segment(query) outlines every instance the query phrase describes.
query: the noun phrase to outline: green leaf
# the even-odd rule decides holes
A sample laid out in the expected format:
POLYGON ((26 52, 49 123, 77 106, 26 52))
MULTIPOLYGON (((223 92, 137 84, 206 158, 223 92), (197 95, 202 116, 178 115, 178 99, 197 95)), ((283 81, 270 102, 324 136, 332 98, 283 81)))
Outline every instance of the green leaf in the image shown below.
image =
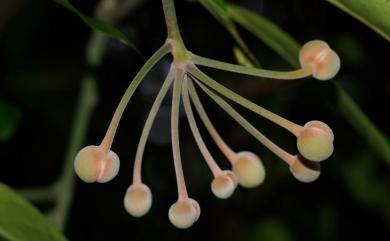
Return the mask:
POLYGON ((293 240, 293 238, 292 233, 290 229, 281 219, 274 217, 269 217, 264 221, 260 222, 254 226, 250 240, 254 240, 253 241, 257 240, 278 241, 289 241, 293 240))
POLYGON ((0 100, 0 141, 5 141, 12 137, 15 132, 17 128, 21 118, 21 114, 20 110, 16 107, 0 100))
POLYGON ((216 5, 222 9, 226 9, 226 5, 225 0, 207 0, 205 1, 210 2, 216 5))
POLYGON ((10 241, 66 241, 67 239, 58 232, 51 226, 47 222, 44 216, 38 211, 34 207, 5 185, 0 183, 0 240, 4 239, 10 241))
POLYGON ((113 38, 114 38, 124 43, 134 50, 142 57, 144 57, 136 47, 134 43, 130 40, 126 33, 125 33, 119 29, 114 26, 110 24, 94 18, 88 16, 81 12, 77 9, 67 0, 54 0, 54 2, 56 2, 75 14, 79 16, 86 24, 94 30, 101 33, 113 38))
POLYGON ((252 61, 253 61, 255 65, 260 66, 260 64, 239 33, 235 24, 228 13, 226 4, 224 0, 200 0, 200 2, 220 23, 222 25, 227 29, 230 34, 237 43, 239 46, 251 60, 252 61))
POLYGON ((354 17, 368 26, 374 30, 390 42, 390 1, 386 0, 326 0, 354 17))
POLYGON ((238 47, 234 47, 233 50, 234 55, 236 60, 238 64, 249 67, 255 67, 251 60, 247 58, 247 57, 238 47))
POLYGON ((289 63, 294 66, 298 67, 298 54, 300 49, 300 45, 292 38, 276 25, 267 19, 260 15, 252 11, 242 7, 232 4, 227 5, 227 10, 232 19, 238 23, 271 48, 282 57, 289 63))
POLYGON ((220 1, 216 0, 200 0, 200 2, 216 19, 222 24, 226 26, 225 24, 229 22, 229 17, 226 11, 226 6, 224 2, 222 4, 220 1))
POLYGON ((356 132, 360 134, 363 140, 365 140, 368 146, 372 147, 371 148, 377 156, 387 162, 388 165, 390 165, 390 144, 389 140, 371 121, 360 108, 353 100, 343 88, 337 83, 338 82, 334 83, 335 89, 335 95, 337 99, 337 108, 338 112, 342 115, 349 124, 355 128, 356 132))
POLYGON ((355 153, 348 153, 347 157, 354 161, 345 161, 338 166, 340 169, 340 176, 342 179, 340 183, 342 183, 354 198, 364 209, 375 211, 390 220, 390 207, 388 204, 388 200, 390 200, 390 192, 388 191, 389 181, 386 177, 386 172, 382 172, 381 167, 377 165, 375 157, 370 153, 360 148, 359 151, 355 153))

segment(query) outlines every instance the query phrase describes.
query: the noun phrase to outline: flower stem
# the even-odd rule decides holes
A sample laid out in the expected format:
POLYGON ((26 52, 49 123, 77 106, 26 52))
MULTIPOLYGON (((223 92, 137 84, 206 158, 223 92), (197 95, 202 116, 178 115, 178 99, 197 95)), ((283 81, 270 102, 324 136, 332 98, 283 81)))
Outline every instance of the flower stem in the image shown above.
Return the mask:
POLYGON ((166 24, 167 26, 168 38, 177 40, 181 40, 181 37, 177 21, 175 8, 174 4, 174 0, 162 0, 162 2, 164 13, 166 24))
POLYGON ((191 98, 198 113, 200 117, 207 129, 216 144, 222 152, 231 163, 232 165, 235 161, 237 156, 235 152, 228 146, 219 134, 212 123, 207 114, 193 85, 192 81, 189 81, 188 84, 189 91, 191 98))
POLYGON ((227 71, 232 72, 260 77, 279 79, 291 80, 304 78, 312 75, 313 71, 312 67, 309 66, 292 71, 276 71, 250 67, 232 64, 207 58, 192 54, 191 57, 195 64, 227 71))
POLYGON ((108 129, 104 138, 100 146, 105 153, 108 153, 111 147, 112 143, 114 137, 122 115, 130 99, 138 86, 143 79, 146 75, 156 63, 170 51, 170 45, 165 44, 157 50, 147 61, 134 78, 124 94, 115 112, 108 129))
POLYGON ((218 92, 228 98, 248 109, 279 125, 292 133, 296 136, 299 136, 303 128, 300 126, 271 112, 263 108, 241 96, 232 91, 220 84, 215 81, 199 70, 196 66, 192 65, 187 67, 189 72, 194 76, 205 84, 218 92))
POLYGON ((191 106, 191 105, 188 92, 188 84, 191 80, 185 77, 183 84, 182 93, 182 95, 184 107, 190 127, 193 134, 196 142, 202 154, 214 176, 215 177, 216 177, 221 174, 222 171, 210 153, 208 149, 203 140, 196 123, 191 106))
POLYGON ((135 159, 133 173, 133 183, 139 184, 142 182, 141 175, 142 160, 145 147, 148 137, 156 116, 163 100, 172 83, 175 74, 172 68, 171 68, 158 94, 152 106, 144 125, 137 149, 135 159))
POLYGON ((252 125, 236 111, 229 104, 198 81, 197 83, 203 90, 208 95, 223 109, 234 119, 245 129, 252 135, 260 142, 289 165, 293 163, 296 158, 292 155, 285 151, 275 144, 265 136, 252 125))
POLYGON ((178 63, 188 59, 189 57, 189 52, 186 48, 182 39, 178 25, 176 15, 175 9, 174 2, 173 0, 162 0, 162 2, 164 13, 167 29, 167 43, 169 43, 171 47, 171 52, 174 58, 174 62, 178 63))
POLYGON ((174 163, 177 183, 178 189, 178 197, 179 201, 183 200, 188 199, 188 196, 185 183, 180 154, 179 135, 179 116, 180 96, 182 85, 184 73, 181 69, 177 69, 174 84, 172 100, 171 121, 171 132, 173 155, 174 163))

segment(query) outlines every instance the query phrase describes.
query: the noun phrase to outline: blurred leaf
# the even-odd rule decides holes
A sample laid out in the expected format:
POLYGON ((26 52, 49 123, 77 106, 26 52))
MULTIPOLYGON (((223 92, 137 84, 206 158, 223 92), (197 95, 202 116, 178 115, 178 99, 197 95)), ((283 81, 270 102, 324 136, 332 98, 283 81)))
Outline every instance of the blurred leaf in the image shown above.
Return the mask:
POLYGON ((291 231, 287 225, 280 220, 282 219, 271 218, 267 218, 266 221, 261 222, 256 225, 253 230, 252 237, 251 235, 251 240, 256 241, 289 241, 293 240, 292 236, 291 231))
POLYGON ((225 24, 230 21, 230 23, 232 23, 229 19, 229 17, 226 11, 226 6, 224 2, 225 1, 213 0, 200 0, 200 3, 219 21, 223 24, 225 24))
POLYGON ((281 29, 276 25, 267 19, 260 15, 252 11, 237 5, 229 4, 227 8, 228 12, 232 19, 241 25, 255 36, 266 44, 282 57, 288 62, 295 67, 299 66, 297 57, 299 52, 300 46, 297 42, 281 29))
POLYGON ((338 83, 334 83, 335 87, 335 93, 337 104, 337 108, 338 112, 342 115, 349 124, 355 128, 356 132, 360 134, 361 136, 371 148, 377 156, 387 162, 388 165, 390 165, 390 147, 389 140, 370 120, 353 100, 338 83))
POLYGON ((381 35, 390 42, 390 1, 386 0, 326 0, 354 17, 362 22, 374 30, 381 35))
POLYGON ((75 14, 79 16, 85 23, 95 31, 100 32, 108 36, 116 39, 121 41, 127 45, 134 50, 142 57, 142 55, 135 45, 128 37, 124 32, 114 26, 110 24, 97 19, 92 18, 84 14, 77 9, 67 0, 54 0, 54 2, 56 2, 75 14))
POLYGON ((0 100, 0 141, 5 141, 12 137, 16 130, 18 126, 21 117, 21 113, 19 109, 16 107, 0 100))
POLYGON ((238 47, 234 47, 233 50, 234 55, 236 60, 238 64, 245 66, 251 67, 255 67, 254 65, 247 57, 238 47))
POLYGON ((215 4, 222 9, 226 9, 226 5, 225 0, 207 0, 205 1, 213 3, 215 4))
POLYGON ((324 200, 324 201, 320 202, 315 212, 316 214, 316 220, 312 220, 315 228, 316 238, 317 241, 322 241, 337 240, 337 235, 339 232, 339 228, 343 225, 340 225, 339 220, 340 220, 339 213, 337 209, 334 204, 324 200))
POLYGON ((37 211, 36 209, 8 187, 0 183, 0 239, 4 239, 10 241, 66 241, 66 238, 63 236, 47 223, 44 216, 37 211))
POLYGON ((7 24, 18 11, 21 7, 23 3, 23 1, 21 0, 4 0, 0 1, 0 30, 2 30, 4 26, 8 25, 7 24))
POLYGON ((233 38, 237 43, 242 50, 246 53, 251 60, 253 62, 258 66, 260 66, 259 62, 249 48, 239 33, 235 24, 232 20, 230 16, 227 11, 226 4, 224 0, 200 0, 201 3, 220 23, 222 25, 226 28, 233 38))
POLYGON ((353 67, 359 68, 359 66, 364 65, 366 51, 362 45, 362 42, 360 41, 356 38, 350 33, 344 33, 339 35, 337 39, 332 43, 332 44, 336 50, 337 49, 339 56, 343 56, 343 62, 345 67, 346 63, 348 65, 355 66, 353 67))
POLYGON ((380 171, 375 164, 375 159, 371 154, 364 151, 359 152, 350 158, 354 161, 352 162, 347 162, 341 165, 341 170, 343 182, 354 197, 357 200, 367 209, 373 209, 378 211, 388 219, 390 218, 390 208, 387 201, 390 200, 390 194, 388 190, 389 182, 389 178, 383 178, 380 171))

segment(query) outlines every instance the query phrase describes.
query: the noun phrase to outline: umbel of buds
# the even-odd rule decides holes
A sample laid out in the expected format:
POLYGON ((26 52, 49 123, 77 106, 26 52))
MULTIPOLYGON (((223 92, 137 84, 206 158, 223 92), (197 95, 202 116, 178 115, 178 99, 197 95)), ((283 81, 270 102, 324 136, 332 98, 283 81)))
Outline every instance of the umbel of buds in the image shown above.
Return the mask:
POLYGON ((184 229, 190 227, 199 219, 201 211, 198 202, 189 197, 182 167, 179 138, 179 105, 183 104, 187 119, 196 143, 213 176, 210 184, 212 193, 218 198, 223 199, 229 198, 234 192, 238 184, 245 188, 252 188, 257 187, 263 183, 266 175, 262 160, 254 153, 247 151, 234 151, 221 137, 208 115, 196 91, 202 90, 222 108, 232 118, 262 144, 287 164, 293 176, 301 182, 312 182, 320 176, 320 163, 328 158, 332 153, 334 136, 330 127, 321 121, 310 121, 301 126, 279 116, 239 95, 212 79, 196 66, 203 66, 243 74, 268 78, 291 80, 299 79, 311 76, 320 80, 326 80, 335 76, 340 66, 340 61, 337 55, 325 42, 318 40, 311 41, 302 46, 299 56, 302 68, 291 71, 276 71, 242 66, 214 60, 196 55, 186 49, 179 33, 174 7, 172 0, 162 0, 168 31, 167 41, 147 61, 135 77, 125 92, 116 110, 103 140, 99 146, 88 146, 84 148, 77 154, 74 164, 75 170, 80 179, 89 183, 96 182, 103 183, 109 181, 117 175, 120 165, 118 156, 110 149, 122 115, 132 95, 144 77, 159 60, 169 53, 173 56, 171 67, 151 108, 144 125, 135 155, 132 182, 124 196, 124 207, 129 214, 135 217, 141 217, 149 211, 152 205, 152 193, 149 187, 142 181, 141 174, 143 155, 149 134, 160 106, 169 89, 173 84, 171 115, 171 131, 173 159, 177 183, 178 198, 169 209, 168 216, 171 223, 178 228, 184 229), (298 154, 293 155, 287 152, 273 142, 251 124, 228 103, 225 98, 229 99, 284 128, 296 136, 298 154), (193 107, 212 138, 231 165, 231 170, 222 170, 217 162, 209 151, 198 128, 194 115, 193 107))

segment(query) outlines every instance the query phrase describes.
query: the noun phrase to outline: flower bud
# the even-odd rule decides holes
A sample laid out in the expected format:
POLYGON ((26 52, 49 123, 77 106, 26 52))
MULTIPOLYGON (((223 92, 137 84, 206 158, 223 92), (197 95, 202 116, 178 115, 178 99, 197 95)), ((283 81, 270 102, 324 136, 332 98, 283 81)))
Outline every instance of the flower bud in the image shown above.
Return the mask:
POLYGON ((315 181, 320 175, 321 168, 319 163, 310 161, 299 155, 290 167, 290 170, 295 178, 300 181, 303 182, 307 183, 315 181))
POLYGON ((85 182, 90 183, 95 182, 104 183, 109 181, 114 178, 117 174, 119 170, 120 163, 119 158, 113 151, 109 151, 106 155, 98 146, 91 146, 83 147, 75 157, 74 166, 75 171, 78 176, 85 182))
POLYGON ((225 199, 229 197, 233 194, 235 189, 237 185, 236 183, 237 183, 234 173, 227 171, 225 171, 220 175, 214 178, 211 185, 212 193, 213 191, 214 195, 218 197, 218 198, 225 199))
POLYGON ((259 185, 264 181, 265 177, 265 170, 263 165, 259 157, 251 152, 243 151, 238 153, 237 154, 237 158, 233 165, 233 171, 237 178, 238 183, 242 186, 248 188, 255 187, 259 185))
POLYGON ((143 184, 132 184, 127 190, 124 200, 124 205, 127 212, 131 215, 135 217, 140 217, 144 215, 150 210, 152 203, 152 195, 150 190, 147 185, 143 184))
POLYGON ((197 206, 199 206, 195 200, 191 199, 188 199, 184 201, 178 201, 171 206, 168 213, 169 219, 172 224, 176 227, 181 229, 185 229, 190 227, 199 217, 200 213, 200 209, 198 210, 197 211, 197 206))
POLYGON ((200 206, 198 202, 195 200, 191 198, 189 198, 190 203, 191 203, 194 208, 196 213, 194 222, 195 222, 199 219, 201 212, 200 206))
POLYGON ((307 159, 311 161, 319 162, 324 160, 328 158, 332 153, 334 148, 333 145, 334 136, 332 131, 329 126, 322 122, 318 121, 310 121, 304 125, 304 129, 299 135, 297 139, 297 147, 301 155, 307 159))
POLYGON ((326 42, 319 40, 310 41, 303 45, 300 51, 299 56, 300 63, 302 67, 311 66, 313 69, 313 77, 320 80, 327 80, 333 78, 338 72, 340 68, 340 60, 338 56, 329 46, 326 42))

